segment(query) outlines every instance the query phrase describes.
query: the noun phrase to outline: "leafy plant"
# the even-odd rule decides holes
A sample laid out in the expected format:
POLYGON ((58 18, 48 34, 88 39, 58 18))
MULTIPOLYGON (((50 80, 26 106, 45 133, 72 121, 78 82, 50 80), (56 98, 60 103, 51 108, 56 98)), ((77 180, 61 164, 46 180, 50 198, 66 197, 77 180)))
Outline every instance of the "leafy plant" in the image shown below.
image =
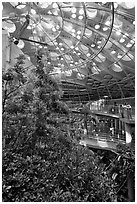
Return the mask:
POLYGON ((93 202, 98 201, 102 201, 106 202, 115 200, 115 194, 114 183, 107 174, 104 174, 104 166, 98 163, 97 157, 94 157, 92 152, 85 147, 80 146, 78 143, 74 142, 68 129, 69 109, 60 99, 59 95, 60 89, 55 81, 44 71, 44 67, 40 60, 38 62, 38 66, 30 72, 23 67, 23 56, 20 56, 17 60, 17 62, 13 68, 3 73, 3 171, 3 193, 2 197, 4 202, 44 202, 81 201, 85 202, 88 201, 93 202), (64 120, 63 123, 59 120, 64 120))

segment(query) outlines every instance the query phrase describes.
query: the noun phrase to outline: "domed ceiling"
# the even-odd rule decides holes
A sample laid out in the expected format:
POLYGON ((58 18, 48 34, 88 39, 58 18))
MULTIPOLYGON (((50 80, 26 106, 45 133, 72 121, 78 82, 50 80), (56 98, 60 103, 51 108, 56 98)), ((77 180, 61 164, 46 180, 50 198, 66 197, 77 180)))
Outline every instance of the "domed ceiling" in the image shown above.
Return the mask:
POLYGON ((25 2, 3 2, 3 9, 2 28, 8 31, 12 40, 22 51, 36 67, 37 61, 37 56, 39 56, 45 67, 45 71, 48 70, 50 75, 61 85, 64 95, 63 93, 62 99, 68 101, 82 101, 97 100, 106 96, 110 98, 122 98, 135 96, 135 13, 135 2, 131 1, 127 2, 103 2, 25 2))

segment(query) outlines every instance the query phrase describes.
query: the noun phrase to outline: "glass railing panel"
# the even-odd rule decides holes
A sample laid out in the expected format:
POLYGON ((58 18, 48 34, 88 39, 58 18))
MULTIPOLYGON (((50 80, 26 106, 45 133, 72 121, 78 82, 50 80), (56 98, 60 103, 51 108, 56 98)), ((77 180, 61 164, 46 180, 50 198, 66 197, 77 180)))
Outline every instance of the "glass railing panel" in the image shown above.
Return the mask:
POLYGON ((119 106, 105 105, 104 107, 96 106, 97 107, 92 107, 91 105, 90 110, 91 111, 98 111, 104 113, 113 114, 118 116, 121 117, 129 119, 134 119, 135 117, 135 107, 127 108, 126 109, 126 105, 122 108, 119 106))

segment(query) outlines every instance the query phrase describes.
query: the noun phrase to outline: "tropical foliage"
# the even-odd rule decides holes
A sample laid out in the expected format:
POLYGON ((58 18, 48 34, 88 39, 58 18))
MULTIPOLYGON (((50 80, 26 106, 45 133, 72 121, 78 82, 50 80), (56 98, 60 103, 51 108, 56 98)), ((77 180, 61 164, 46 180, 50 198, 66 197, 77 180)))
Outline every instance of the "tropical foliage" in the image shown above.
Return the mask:
POLYGON ((71 136, 71 132, 68 128, 69 114, 69 108, 62 102, 60 102, 61 90, 55 81, 49 76, 41 62, 38 62, 38 66, 34 69, 28 70, 24 68, 24 56, 20 55, 18 58, 15 66, 3 71, 3 127, 3 167, 2 174, 3 190, 2 197, 4 202, 55 202, 70 201, 74 202, 85 201, 95 202, 99 201, 101 202, 116 201, 116 189, 114 188, 115 182, 108 173, 104 172, 105 164, 99 162, 99 158, 96 153, 94 153, 85 147, 80 146, 71 136))

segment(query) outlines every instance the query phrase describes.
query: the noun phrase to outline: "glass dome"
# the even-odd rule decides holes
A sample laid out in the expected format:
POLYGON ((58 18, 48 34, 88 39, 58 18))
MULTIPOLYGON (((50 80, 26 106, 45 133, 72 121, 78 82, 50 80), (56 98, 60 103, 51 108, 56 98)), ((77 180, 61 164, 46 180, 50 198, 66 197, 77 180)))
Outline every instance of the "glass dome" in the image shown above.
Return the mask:
POLYGON ((10 36, 24 54, 30 57, 30 61, 36 66, 37 61, 36 59, 37 53, 41 54, 45 69, 48 67, 50 71, 50 75, 56 80, 60 79, 60 85, 63 90, 63 94, 62 99, 66 101, 70 100, 77 101, 82 101, 97 100, 107 95, 111 98, 131 97, 135 95, 135 86, 134 82, 135 76, 135 6, 134 2, 72 2, 3 2, 2 21, 2 28, 8 32, 10 36))

